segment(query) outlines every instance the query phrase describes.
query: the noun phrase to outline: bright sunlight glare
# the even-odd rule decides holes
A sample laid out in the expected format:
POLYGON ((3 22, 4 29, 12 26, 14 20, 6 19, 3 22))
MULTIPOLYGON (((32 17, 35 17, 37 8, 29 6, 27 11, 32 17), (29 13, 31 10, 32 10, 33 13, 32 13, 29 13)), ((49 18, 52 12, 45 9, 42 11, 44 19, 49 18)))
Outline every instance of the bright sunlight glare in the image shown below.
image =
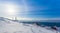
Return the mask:
POLYGON ((17 10, 16 11, 16 6, 12 4, 5 4, 5 10, 8 15, 14 15, 17 10))
POLYGON ((16 14, 18 11, 22 11, 23 10, 19 10, 19 6, 15 4, 6 3, 8 4, 3 4, 3 10, 4 10, 6 15, 9 16, 16 16, 16 14))

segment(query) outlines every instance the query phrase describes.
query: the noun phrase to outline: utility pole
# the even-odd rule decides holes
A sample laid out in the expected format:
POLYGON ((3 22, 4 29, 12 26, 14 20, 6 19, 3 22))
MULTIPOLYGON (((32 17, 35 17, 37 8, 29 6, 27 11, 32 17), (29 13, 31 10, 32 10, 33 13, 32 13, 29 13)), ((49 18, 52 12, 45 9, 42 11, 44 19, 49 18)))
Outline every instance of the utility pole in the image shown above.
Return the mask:
POLYGON ((15 19, 16 21, 16 16, 15 19))
POLYGON ((14 20, 17 20, 17 17, 15 17, 14 20))

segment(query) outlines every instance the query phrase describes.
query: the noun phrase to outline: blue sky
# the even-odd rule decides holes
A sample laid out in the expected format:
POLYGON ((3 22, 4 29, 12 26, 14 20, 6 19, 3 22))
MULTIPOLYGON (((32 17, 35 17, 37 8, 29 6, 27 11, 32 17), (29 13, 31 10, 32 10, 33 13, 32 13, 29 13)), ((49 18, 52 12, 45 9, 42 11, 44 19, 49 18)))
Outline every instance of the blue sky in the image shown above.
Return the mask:
POLYGON ((28 0, 27 2, 29 6, 33 7, 33 8, 30 12, 29 10, 30 13, 28 14, 33 14, 31 15, 38 17, 36 16, 43 17, 53 18, 56 17, 60 17, 60 1, 58 0, 28 0), (33 9, 34 9, 34 10, 33 11, 33 9))
MULTIPOLYGON (((0 3, 7 2, 8 3, 12 3, 19 6, 18 10, 19 9, 18 13, 17 11, 15 16, 20 17, 33 18, 60 18, 60 0, 0 0, 0 3), (22 9, 22 10, 21 11, 21 9, 22 9)), ((0 10, 0 12, 1 12, 1 11, 0 10)), ((4 15, 4 14, 3 13, 3 15, 4 15)))
POLYGON ((50 18, 55 18, 60 17, 60 0, 27 0, 27 5, 33 8, 29 8, 32 10, 28 12, 30 13, 27 15, 31 16, 32 14, 33 17, 37 17, 50 18))

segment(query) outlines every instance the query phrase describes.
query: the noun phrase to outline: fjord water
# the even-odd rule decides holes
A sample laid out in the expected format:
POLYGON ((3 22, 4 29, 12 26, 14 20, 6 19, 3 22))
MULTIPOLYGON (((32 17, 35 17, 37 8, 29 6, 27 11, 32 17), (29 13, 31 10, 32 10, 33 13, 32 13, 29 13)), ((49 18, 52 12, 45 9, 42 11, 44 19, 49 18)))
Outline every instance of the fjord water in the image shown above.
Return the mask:
POLYGON ((60 27, 60 22, 38 22, 38 24, 48 26, 55 26, 60 27))
POLYGON ((23 23, 34 24, 35 23, 39 25, 40 26, 42 25, 47 26, 51 26, 49 27, 55 26, 60 27, 60 22, 25 22, 23 23))

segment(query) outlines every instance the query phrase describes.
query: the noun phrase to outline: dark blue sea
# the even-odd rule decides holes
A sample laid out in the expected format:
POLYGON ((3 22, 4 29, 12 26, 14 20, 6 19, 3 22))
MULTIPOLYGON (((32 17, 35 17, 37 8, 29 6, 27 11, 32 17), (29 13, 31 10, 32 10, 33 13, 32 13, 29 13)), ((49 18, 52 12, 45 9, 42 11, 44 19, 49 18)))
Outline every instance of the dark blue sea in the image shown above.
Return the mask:
POLYGON ((42 25, 47 26, 52 26, 50 27, 55 26, 60 27, 60 22, 25 22, 23 23, 34 24, 35 23, 40 26, 42 25))

